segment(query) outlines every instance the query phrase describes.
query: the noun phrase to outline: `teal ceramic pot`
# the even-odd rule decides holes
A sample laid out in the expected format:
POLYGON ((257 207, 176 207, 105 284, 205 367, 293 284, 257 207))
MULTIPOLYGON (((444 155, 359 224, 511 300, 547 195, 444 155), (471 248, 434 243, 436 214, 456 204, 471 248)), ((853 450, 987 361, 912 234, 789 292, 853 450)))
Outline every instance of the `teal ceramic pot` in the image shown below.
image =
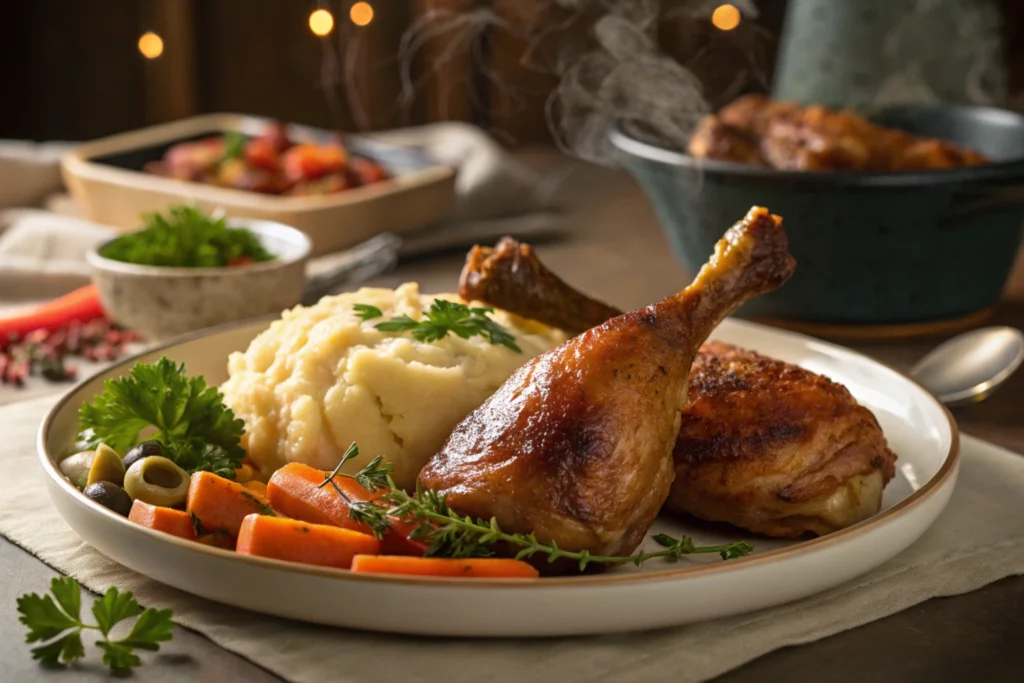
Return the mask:
POLYGON ((972 146, 999 162, 969 169, 879 174, 836 172, 786 172, 734 163, 695 159, 683 153, 647 144, 617 129, 611 136, 627 167, 650 197, 672 249, 690 276, 696 274, 722 233, 756 204, 782 216, 798 268, 784 288, 747 303, 739 314, 808 323, 850 325, 888 325, 942 321, 971 314, 994 304, 999 299, 1019 247, 1024 216, 1024 117, 1002 110, 974 107, 892 109, 878 118, 888 125, 972 146))

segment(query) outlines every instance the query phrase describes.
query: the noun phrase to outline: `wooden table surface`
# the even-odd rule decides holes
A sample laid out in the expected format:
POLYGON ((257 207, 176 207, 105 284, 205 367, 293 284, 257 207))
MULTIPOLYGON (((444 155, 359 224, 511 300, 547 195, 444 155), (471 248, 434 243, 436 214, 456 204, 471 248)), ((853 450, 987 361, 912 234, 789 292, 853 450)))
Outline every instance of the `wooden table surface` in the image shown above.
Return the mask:
MULTIPOLYGON (((740 683, 784 679, 818 681, 962 681, 982 674, 1014 679, 1024 667, 1024 648, 1019 647, 1024 629, 1024 577, 1014 577, 966 595, 930 601, 891 617, 811 644, 775 652, 721 677, 723 683, 740 683)), ((557 159, 548 152, 525 156, 533 166, 563 171, 552 176, 565 200, 564 238, 536 245, 541 258, 556 272, 579 289, 622 308, 636 308, 685 287, 688 279, 672 256, 645 196, 626 174, 557 159)), ((264 682, 279 680, 193 634, 179 631, 169 657, 138 670, 139 681, 203 680, 264 682)), ((1022 453, 1024 447, 1024 371, 986 402, 954 411, 962 431, 1022 453)), ((70 682, 100 679, 100 670, 52 671, 37 667, 28 658, 13 608, 0 610, 0 680, 70 682)), ((396 271, 377 278, 370 284, 392 286, 405 281, 419 281, 424 292, 454 291, 465 249, 400 264, 396 271)), ((0 541, 0 563, 7 575, 0 585, 0 604, 12 607, 16 594, 43 589, 52 571, 6 541, 0 541)), ((905 369, 942 338, 882 343, 854 343, 850 345, 897 368, 905 369)), ((1024 327, 1024 261, 1019 261, 1005 301, 989 322, 1024 327)), ((737 218, 748 208, 737 206, 737 218)))

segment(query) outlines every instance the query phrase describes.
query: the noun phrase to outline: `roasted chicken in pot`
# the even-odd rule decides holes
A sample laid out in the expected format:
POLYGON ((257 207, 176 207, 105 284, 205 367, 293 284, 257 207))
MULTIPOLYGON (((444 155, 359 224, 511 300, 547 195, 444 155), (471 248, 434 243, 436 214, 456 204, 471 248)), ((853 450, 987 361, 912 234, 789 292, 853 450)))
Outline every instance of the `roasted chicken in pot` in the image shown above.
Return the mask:
MULTIPOLYGON (((706 520, 725 522, 771 536, 796 536, 806 533, 824 534, 841 529, 878 512, 883 488, 894 475, 895 454, 889 449, 875 417, 841 385, 799 367, 721 343, 703 344, 690 371, 690 386, 674 451, 675 476, 666 505, 669 510, 688 513, 706 520)), ((577 334, 600 323, 619 312, 571 288, 541 264, 530 246, 505 238, 494 249, 477 247, 469 255, 460 283, 460 295, 467 300, 481 301, 577 334)))
POLYGON ((421 486, 445 495, 450 507, 475 517, 494 518, 508 532, 535 533, 540 541, 596 555, 627 555, 637 547, 667 499, 674 476, 672 453, 679 432, 680 407, 685 401, 690 368, 699 347, 718 323, 749 298, 775 289, 788 279, 794 267, 780 219, 757 207, 721 238, 712 256, 689 288, 641 310, 614 317, 525 364, 489 399, 456 428, 440 452, 431 458, 419 475, 421 486))

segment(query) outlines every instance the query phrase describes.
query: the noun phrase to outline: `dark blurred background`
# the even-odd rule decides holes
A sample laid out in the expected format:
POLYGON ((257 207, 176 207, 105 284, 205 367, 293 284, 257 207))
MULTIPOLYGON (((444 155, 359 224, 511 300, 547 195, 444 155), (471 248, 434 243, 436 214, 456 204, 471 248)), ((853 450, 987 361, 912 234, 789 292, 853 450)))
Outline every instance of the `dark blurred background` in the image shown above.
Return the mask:
MULTIPOLYGON (((476 121, 509 146, 551 142, 544 106, 557 82, 559 51, 587 39, 591 18, 571 0, 373 0, 369 2, 282 0, 105 0, 101 2, 35 1, 6 3, 0 27, 1 79, 0 138, 82 140, 205 112, 233 111, 346 130, 383 129, 445 119, 476 121), (329 10, 334 22, 324 37, 324 14, 311 23, 311 13, 329 10), (443 29, 434 30, 429 15, 449 18, 443 29)), ((787 4, 786 0, 753 1, 758 15, 727 31, 716 28, 707 16, 673 11, 673 2, 662 2, 651 34, 660 46, 696 74, 712 107, 741 93, 768 89, 787 4)), ((1009 93, 1024 92, 1024 1, 992 0, 1001 7, 1009 93)))

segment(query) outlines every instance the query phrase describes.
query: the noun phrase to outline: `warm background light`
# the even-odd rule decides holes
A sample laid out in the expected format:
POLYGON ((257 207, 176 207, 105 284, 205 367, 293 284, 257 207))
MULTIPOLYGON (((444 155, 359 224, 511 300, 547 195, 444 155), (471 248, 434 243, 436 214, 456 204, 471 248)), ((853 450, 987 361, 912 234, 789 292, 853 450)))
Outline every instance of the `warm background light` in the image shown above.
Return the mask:
POLYGON ((716 8, 713 13, 711 20, 713 25, 720 30, 727 31, 734 29, 740 24, 741 19, 741 15, 738 9, 734 6, 730 4, 723 4, 716 8))
POLYGON ((312 32, 318 36, 326 36, 332 31, 334 24, 334 19, 332 13, 325 9, 317 9, 310 14, 309 19, 309 26, 312 32))
POLYGON ((156 34, 152 32, 146 32, 138 39, 138 48, 142 55, 149 59, 154 59, 160 56, 163 51, 163 40, 156 34))
POLYGON ((356 2, 351 6, 349 14, 351 22, 358 26, 365 26, 371 23, 375 14, 372 6, 367 2, 356 2))

